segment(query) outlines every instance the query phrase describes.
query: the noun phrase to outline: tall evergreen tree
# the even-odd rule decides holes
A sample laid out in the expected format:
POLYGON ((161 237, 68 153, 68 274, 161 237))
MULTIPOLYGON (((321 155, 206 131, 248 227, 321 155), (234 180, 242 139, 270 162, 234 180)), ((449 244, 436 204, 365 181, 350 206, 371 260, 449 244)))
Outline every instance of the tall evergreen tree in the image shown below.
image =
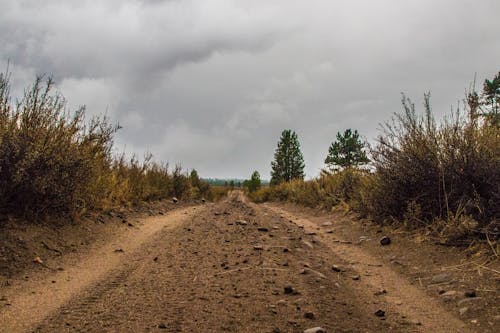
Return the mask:
POLYGON ((250 179, 244 181, 243 186, 247 187, 249 192, 252 193, 258 190, 261 186, 261 182, 260 175, 258 171, 254 171, 252 174, 250 179))
POLYGON ((365 143, 361 141, 357 129, 353 133, 351 129, 346 129, 343 135, 339 132, 337 134, 337 140, 330 145, 328 155, 325 160, 325 162, 332 171, 335 170, 344 169, 350 167, 356 167, 368 163, 369 159, 364 151, 365 143))
POLYGON ((274 160, 271 164, 272 168, 271 175, 271 185, 275 185, 285 181, 287 182, 293 179, 304 179, 304 168, 305 166, 303 157, 297 135, 294 131, 287 129, 282 132, 281 137, 274 155, 274 160))

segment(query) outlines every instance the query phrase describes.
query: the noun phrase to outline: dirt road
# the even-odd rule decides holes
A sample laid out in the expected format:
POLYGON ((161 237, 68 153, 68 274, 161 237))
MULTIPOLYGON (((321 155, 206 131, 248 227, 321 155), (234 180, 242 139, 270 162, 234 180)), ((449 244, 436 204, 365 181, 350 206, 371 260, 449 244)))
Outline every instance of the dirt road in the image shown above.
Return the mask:
POLYGON ((247 203, 238 191, 225 202, 181 209, 147 221, 133 236, 114 240, 81 260, 80 264, 67 269, 49 274, 46 278, 1 290, 11 303, 0 309, 0 332, 298 332, 321 326, 328 332, 469 332, 464 323, 449 313, 435 301, 412 286, 395 272, 361 250, 355 251, 338 242, 334 242, 306 220, 295 219, 290 214, 270 206, 259 206, 247 203))

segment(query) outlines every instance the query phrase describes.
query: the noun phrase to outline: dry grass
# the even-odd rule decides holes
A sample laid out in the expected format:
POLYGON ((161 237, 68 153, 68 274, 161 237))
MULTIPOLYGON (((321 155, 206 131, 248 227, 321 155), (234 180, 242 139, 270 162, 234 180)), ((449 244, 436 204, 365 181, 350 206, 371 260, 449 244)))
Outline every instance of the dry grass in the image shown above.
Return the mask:
POLYGON ((316 179, 308 181, 293 181, 261 189, 252 195, 253 200, 260 202, 269 200, 288 201, 312 207, 330 208, 341 205, 381 223, 396 223, 410 228, 431 227, 435 233, 451 241, 473 236, 498 238, 500 215, 500 127, 478 111, 481 104, 477 94, 470 94, 467 107, 436 124, 430 106, 429 95, 425 95, 425 109, 422 115, 417 114, 414 104, 403 95, 403 112, 395 115, 391 122, 387 122, 377 140, 377 144, 371 151, 374 173, 353 169, 349 169, 333 174, 324 173, 316 179))
POLYGON ((116 158, 112 155, 113 137, 119 127, 111 124, 106 117, 94 118, 87 122, 84 117, 85 111, 83 107, 72 113, 67 111, 64 98, 53 91, 53 82, 50 78, 45 81, 40 77, 36 79, 32 87, 26 91, 22 99, 13 104, 10 95, 9 75, 0 74, 0 212, 9 213, 34 218, 44 215, 69 215, 74 217, 88 210, 105 209, 120 205, 138 204, 144 201, 158 200, 172 196, 184 198, 211 196, 210 186, 183 173, 179 165, 170 171, 166 165, 153 162, 151 156, 147 156, 142 163, 134 157, 127 161, 124 156, 116 158))

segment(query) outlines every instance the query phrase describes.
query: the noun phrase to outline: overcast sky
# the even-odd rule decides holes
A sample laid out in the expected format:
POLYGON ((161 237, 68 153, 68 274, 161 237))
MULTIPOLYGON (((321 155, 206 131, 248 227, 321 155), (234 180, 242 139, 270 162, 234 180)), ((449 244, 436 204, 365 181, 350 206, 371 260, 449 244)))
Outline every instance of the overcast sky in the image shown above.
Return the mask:
POLYGON ((289 127, 298 133, 305 159, 307 177, 316 176, 322 167, 329 146, 337 132, 350 128, 357 129, 370 142, 377 136, 379 125, 400 110, 401 91, 407 93, 421 110, 423 92, 432 91, 432 107, 438 116, 446 114, 461 100, 477 72, 477 87, 500 71, 500 0, 367 0, 363 1, 307 0, 112 0, 102 1, 80 0, 0 0, 0 64, 4 69, 9 59, 14 93, 18 96, 37 74, 47 73, 54 76, 58 89, 68 99, 68 108, 87 105, 88 115, 106 113, 124 127, 116 136, 117 149, 140 154, 149 151, 159 160, 180 163, 186 168, 196 168, 202 177, 249 177, 253 170, 258 170, 264 178, 269 178, 270 165, 281 131, 289 127))

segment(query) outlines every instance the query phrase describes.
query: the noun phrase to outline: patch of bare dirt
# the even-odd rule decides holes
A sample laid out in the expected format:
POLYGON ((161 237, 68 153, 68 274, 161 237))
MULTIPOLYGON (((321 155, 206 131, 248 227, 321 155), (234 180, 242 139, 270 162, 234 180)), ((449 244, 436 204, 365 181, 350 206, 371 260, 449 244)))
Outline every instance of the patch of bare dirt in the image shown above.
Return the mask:
POLYGON ((41 219, 35 222, 16 218, 12 216, 0 215, 0 286, 9 284, 12 279, 30 279, 30 275, 61 269, 61 258, 72 254, 77 255, 87 251, 89 247, 96 243, 102 242, 117 236, 129 229, 133 229, 137 227, 135 220, 142 217, 162 215, 171 210, 180 206, 190 205, 190 203, 182 203, 176 204, 166 201, 162 201, 131 208, 124 208, 112 210, 107 213, 89 213, 78 221, 72 221, 68 219, 41 219))
POLYGON ((468 328, 475 332, 497 332, 500 324, 500 262, 491 252, 487 244, 478 245, 469 248, 444 246, 431 240, 420 232, 412 233, 387 227, 383 227, 358 219, 353 215, 337 212, 327 212, 310 209, 289 204, 269 204, 265 206, 287 219, 316 231, 320 239, 348 262, 350 267, 356 270, 361 275, 361 281, 367 280, 365 287, 386 289, 387 293, 381 294, 379 298, 383 298, 409 316, 424 323, 430 319, 422 316, 426 311, 436 312, 435 321, 448 323, 440 313, 444 310, 456 318, 466 323, 468 328), (391 241, 389 245, 382 246, 380 240, 387 235, 391 241), (431 297, 431 301, 426 301, 425 296, 431 297), (415 291, 421 295, 414 295, 415 291))
POLYGON ((324 228, 308 218, 297 222, 299 211, 291 214, 276 206, 254 205, 246 202, 240 192, 234 192, 226 202, 176 210, 165 214, 142 219, 137 227, 118 237, 109 238, 109 243, 92 249, 60 271, 49 272, 36 282, 19 280, 16 285, 0 288, 0 292, 11 304, 0 308, 0 332, 208 332, 302 332, 313 327, 321 327, 328 332, 474 332, 471 328, 483 326, 468 326, 444 306, 409 281, 403 274, 365 248, 371 241, 366 239, 358 244, 350 244, 345 234, 337 233, 335 237, 345 243, 338 244, 324 228), (341 247, 354 245, 360 252, 341 247))

